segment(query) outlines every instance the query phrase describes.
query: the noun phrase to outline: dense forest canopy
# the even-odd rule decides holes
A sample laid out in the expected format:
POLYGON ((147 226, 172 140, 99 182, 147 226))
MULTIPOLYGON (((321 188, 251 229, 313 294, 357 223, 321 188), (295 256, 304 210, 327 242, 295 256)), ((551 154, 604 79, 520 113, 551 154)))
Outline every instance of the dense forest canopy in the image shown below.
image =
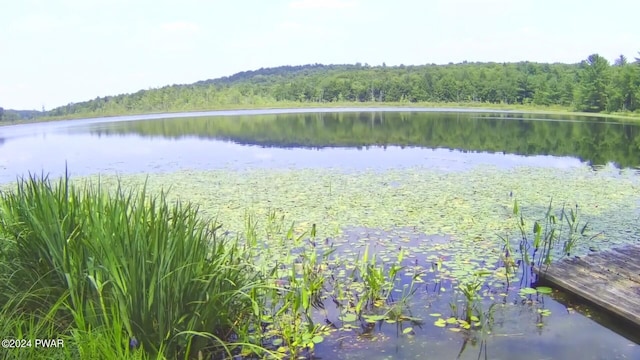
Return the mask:
MULTIPOLYGON (((464 63, 444 65, 395 66, 343 65, 322 65, 284 66, 243 72, 227 77, 202 81, 187 85, 173 85, 114 96, 98 97, 92 100, 59 107, 41 114, 48 116, 95 116, 153 112, 205 110, 227 107, 255 107, 294 103, 309 104, 344 102, 405 102, 517 104, 544 106, 559 106, 585 112, 615 112, 640 110, 640 60, 630 61, 622 55, 612 63, 596 53, 577 64, 520 62, 516 63, 464 63)), ((3 117, 7 119, 6 109, 3 117)))

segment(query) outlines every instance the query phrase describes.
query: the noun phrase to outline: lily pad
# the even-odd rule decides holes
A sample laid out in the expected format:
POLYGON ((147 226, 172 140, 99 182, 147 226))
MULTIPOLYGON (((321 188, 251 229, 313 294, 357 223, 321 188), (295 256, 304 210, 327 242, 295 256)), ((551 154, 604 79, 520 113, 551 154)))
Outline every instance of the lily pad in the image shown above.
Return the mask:
POLYGON ((324 337, 320 336, 321 335, 318 335, 314 336, 311 340, 312 342, 316 344, 320 343, 324 341, 324 337))
POLYGON ((438 327, 446 327, 447 323, 444 319, 440 318, 434 322, 434 325, 438 327))
POLYGON ((357 320, 357 316, 355 314, 351 313, 346 313, 340 317, 340 321, 341 320, 345 322, 352 322, 357 320))
POLYGON ((536 291, 541 294, 550 294, 552 293, 552 289, 550 287, 542 286, 538 286, 537 288, 536 286, 536 291))
POLYGON ((537 293, 536 289, 534 289, 529 287, 525 287, 525 288, 520 289, 519 293, 522 295, 534 295, 537 293))

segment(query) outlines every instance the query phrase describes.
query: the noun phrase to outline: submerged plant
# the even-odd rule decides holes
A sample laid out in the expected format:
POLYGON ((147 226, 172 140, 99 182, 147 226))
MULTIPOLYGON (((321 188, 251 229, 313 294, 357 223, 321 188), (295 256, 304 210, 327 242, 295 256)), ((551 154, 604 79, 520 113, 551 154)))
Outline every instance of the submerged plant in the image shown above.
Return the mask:
POLYGON ((548 267, 555 260, 555 256, 560 255, 559 257, 570 256, 576 246, 582 241, 588 242, 601 234, 599 233, 588 237, 588 222, 581 222, 578 215, 578 205, 568 210, 564 204, 558 212, 558 216, 553 210, 552 200, 550 200, 543 220, 535 220, 533 224, 531 238, 527 236, 526 223, 522 212, 517 201, 514 201, 513 213, 517 218, 519 231, 521 235, 521 239, 519 245, 522 261, 533 270, 534 266, 540 269, 544 266, 548 267), (565 230, 565 224, 568 228, 568 231, 565 230))
POLYGON ((464 303, 462 319, 466 322, 465 327, 469 328, 473 322, 477 323, 479 317, 482 313, 482 301, 483 297, 479 294, 480 290, 485 282, 485 276, 492 274, 488 271, 478 270, 471 279, 458 285, 458 290, 464 295, 464 303))
POLYGON ((500 259, 504 267, 505 273, 505 277, 507 285, 506 291, 508 291, 510 287, 510 280, 514 271, 517 267, 513 255, 514 253, 512 248, 511 243, 508 237, 504 238, 500 237, 504 244, 501 254, 500 259))

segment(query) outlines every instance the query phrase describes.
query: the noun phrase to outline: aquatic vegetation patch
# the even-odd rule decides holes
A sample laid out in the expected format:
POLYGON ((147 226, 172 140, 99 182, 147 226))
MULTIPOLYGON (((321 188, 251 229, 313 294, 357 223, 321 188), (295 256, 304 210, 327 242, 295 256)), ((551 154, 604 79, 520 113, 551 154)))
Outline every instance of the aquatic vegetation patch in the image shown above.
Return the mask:
MULTIPOLYGON (((391 337, 409 342, 432 329, 458 333, 465 345, 479 340, 504 335, 503 324, 509 313, 519 312, 518 318, 530 318, 533 328, 544 328, 551 313, 543 304, 552 289, 534 286, 524 270, 533 246, 543 244, 544 231, 552 228, 545 221, 557 216, 569 225, 558 230, 556 244, 570 243, 572 255, 637 239, 638 178, 623 172, 613 174, 577 168, 551 173, 524 167, 510 173, 487 167, 461 173, 417 168, 388 171, 300 170, 193 171, 148 176, 101 177, 99 191, 94 178, 73 180, 73 185, 82 183, 89 192, 86 197, 64 197, 66 184, 51 199, 51 189, 33 186, 30 199, 5 203, 3 218, 50 219, 50 231, 44 231, 39 222, 4 222, 4 236, 39 236, 43 249, 51 248, 59 278, 46 279, 51 287, 70 292, 65 311, 71 311, 71 320, 56 319, 56 324, 81 320, 106 331, 108 323, 121 334, 107 333, 122 343, 120 356, 134 356, 140 344, 157 352, 199 352, 214 344, 241 356, 306 357, 340 343, 346 346, 369 347, 390 341, 391 337), (183 272, 192 266, 180 265, 159 254, 167 251, 147 251, 162 244, 175 254, 194 235, 201 240, 197 259, 181 261, 211 274, 227 271, 240 277, 218 293, 244 304, 230 322, 215 333, 196 330, 200 325, 210 328, 220 319, 212 313, 225 307, 203 307, 221 299, 197 287, 215 283, 212 278, 183 272), (165 302, 157 302, 142 293, 175 293, 173 285, 156 283, 163 270, 167 279, 183 274, 180 284, 193 286, 190 300, 183 308, 198 316, 167 339, 151 313, 162 314, 165 302), (101 249, 109 255, 104 241, 91 245, 89 237, 117 242, 136 258, 159 256, 146 262, 151 272, 113 253, 102 266, 91 252, 101 249), (70 213, 35 213, 27 204, 46 200, 70 213), (218 234, 219 239, 198 235, 197 218, 214 227, 202 234, 218 234), (210 268, 210 260, 225 259, 224 253, 241 262, 210 268), (136 197, 123 190, 141 184, 146 191, 136 197), (75 254, 70 265, 55 259, 63 248, 62 254, 75 254), (126 293, 132 290, 140 306, 126 305, 126 293), (173 202, 188 204, 182 211, 168 209, 173 202), (590 222, 586 228, 571 209, 579 204, 580 219, 590 222), (88 204, 105 205, 104 211, 93 211, 88 204), (93 300, 77 311, 85 296, 93 300), (523 248, 518 236, 532 240, 523 248), (146 204, 130 208, 117 203, 146 204), (129 281, 121 269, 129 269, 129 281), (549 207, 549 199, 560 206, 549 207)), ((86 338, 89 330, 69 332, 76 339, 86 338)), ((41 300, 27 291, 28 298, 41 300)))
MULTIPOLYGON (((494 318, 512 306, 528 306, 534 327, 545 327, 544 318, 552 314, 544 306, 544 297, 549 295, 550 289, 534 285, 525 265, 531 262, 535 247, 544 244, 544 232, 552 228, 546 221, 555 218, 562 227, 556 228, 554 252, 538 250, 535 260, 558 258, 570 248, 570 255, 576 255, 638 240, 638 177, 633 172, 581 169, 568 169, 551 172, 523 167, 510 172, 488 167, 464 172, 448 172, 423 168, 399 169, 389 171, 303 170, 188 171, 152 176, 129 176, 121 179, 126 184, 137 184, 146 180, 150 189, 171 188, 170 196, 199 204, 203 213, 216 218, 229 233, 241 236, 249 248, 256 251, 256 263, 267 268, 277 266, 277 282, 290 292, 290 302, 304 320, 297 328, 312 325, 298 341, 284 334, 297 317, 282 317, 288 323, 268 325, 275 344, 284 352, 302 344, 308 349, 318 345, 313 340, 342 339, 349 334, 372 341, 380 341, 393 332, 402 337, 420 333, 423 325, 447 328, 470 339, 482 334, 499 335, 493 327, 494 318), (300 284, 315 284, 303 291, 300 284), (428 314, 439 314, 434 320, 428 314), (514 203, 520 204, 514 213, 514 203)), ((265 316, 275 323, 278 306, 265 316)), ((102 177, 106 185, 114 178, 102 177)))
MULTIPOLYGON (((577 245, 574 249, 576 254, 585 253, 595 244, 604 248, 640 239, 640 232, 634 226, 639 216, 637 210, 640 203, 640 178, 631 171, 605 170, 595 171, 583 168, 548 171, 535 168, 522 167, 507 171, 491 167, 480 167, 466 172, 449 172, 424 168, 412 168, 383 171, 360 171, 305 169, 299 170, 265 169, 197 171, 187 171, 154 175, 147 180, 150 191, 170 187, 170 196, 193 201, 199 205, 203 213, 219 219, 227 231, 242 232, 246 213, 250 212, 257 218, 266 217, 270 211, 278 211, 288 222, 295 222, 298 233, 316 224, 319 238, 332 238, 342 234, 346 227, 355 226, 386 230, 400 228, 411 228, 423 234, 451 235, 456 239, 447 244, 445 248, 471 254, 478 252, 483 255, 499 241, 498 235, 518 234, 516 222, 512 220, 514 199, 521 203, 523 215, 528 218, 536 219, 545 214, 551 198, 558 207, 579 205, 581 215, 594 231, 603 233, 589 244, 577 245)), ((146 179, 146 175, 122 177, 124 184, 142 184, 146 179)), ((114 177, 102 177, 104 184, 115 181, 114 177)), ((264 233, 264 223, 258 222, 258 233, 264 233)))

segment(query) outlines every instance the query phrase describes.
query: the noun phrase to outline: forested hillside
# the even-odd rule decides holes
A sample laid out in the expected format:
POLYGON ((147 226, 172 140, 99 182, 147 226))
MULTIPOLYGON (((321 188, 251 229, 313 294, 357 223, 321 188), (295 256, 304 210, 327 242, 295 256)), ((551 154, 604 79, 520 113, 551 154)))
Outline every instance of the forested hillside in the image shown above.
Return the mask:
POLYGON ((338 65, 324 65, 286 66, 239 73, 229 77, 203 81, 188 85, 175 85, 123 95, 100 97, 86 102, 71 104, 48 111, 49 116, 92 116, 136 113, 272 106, 297 104, 312 106, 319 103, 370 102, 390 103, 403 102, 518 104, 544 106, 559 106, 574 110, 588 112, 639 111, 640 87, 640 61, 629 61, 622 55, 612 63, 595 53, 578 64, 553 64, 526 62, 512 63, 466 63, 443 65, 398 66, 338 65))
POLYGON ((43 113, 39 111, 33 110, 17 110, 5 109, 0 106, 0 121, 12 121, 27 120, 31 120, 39 117, 43 115, 43 113))

